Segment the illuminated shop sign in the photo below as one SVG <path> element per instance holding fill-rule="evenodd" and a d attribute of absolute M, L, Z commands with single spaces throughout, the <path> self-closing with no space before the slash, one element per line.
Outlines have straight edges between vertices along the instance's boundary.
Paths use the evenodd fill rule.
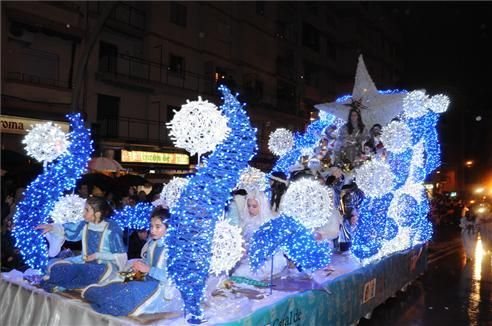
<path fill-rule="evenodd" d="M 42 120 L 29 118 L 19 117 L 14 116 L 0 115 L 0 119 L 1 133 L 16 134 L 26 134 L 34 125 L 49 122 L 48 120 Z M 66 133 L 69 131 L 69 124 L 65 122 L 51 121 L 57 125 Z"/>
<path fill-rule="evenodd" d="M 176 153 L 148 152 L 149 151 L 133 151 L 121 150 L 121 162 L 132 163 L 151 163 L 160 164 L 183 165 L 189 165 L 189 158 L 188 154 Z"/>

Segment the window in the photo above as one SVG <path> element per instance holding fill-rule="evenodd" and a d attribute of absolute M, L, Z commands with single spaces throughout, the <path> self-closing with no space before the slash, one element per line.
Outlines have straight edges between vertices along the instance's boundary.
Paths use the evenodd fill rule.
<path fill-rule="evenodd" d="M 118 137 L 118 129 L 119 109 L 120 99 L 121 98 L 102 94 L 98 94 L 97 109 L 97 119 L 100 125 L 101 131 L 102 136 L 109 137 Z"/>
<path fill-rule="evenodd" d="M 320 34 L 319 32 L 316 28 L 309 24 L 304 22 L 303 25 L 303 45 L 315 51 L 319 52 L 320 48 Z"/>
<path fill-rule="evenodd" d="M 277 109 L 285 112 L 289 112 L 293 113 L 296 112 L 296 89 L 294 85 L 287 83 L 283 81 L 279 80 L 277 87 Z"/>
<path fill-rule="evenodd" d="M 265 2 L 261 1 L 256 1 L 256 14 L 262 16 L 264 16 L 265 12 Z"/>
<path fill-rule="evenodd" d="M 182 27 L 186 27 L 187 21 L 187 7 L 184 5 L 175 2 L 171 2 L 170 7 L 170 19 L 171 23 L 175 24 Z"/>
<path fill-rule="evenodd" d="M 116 46 L 112 44 L 100 41 L 99 50 L 99 71 L 106 72 L 117 73 L 117 58 L 118 50 Z"/>
<path fill-rule="evenodd" d="M 327 40 L 326 44 L 327 48 L 326 53 L 327 51 L 327 56 L 331 59 L 335 61 L 336 59 L 336 47 L 334 43 L 330 40 Z"/>
<path fill-rule="evenodd" d="M 183 57 L 172 54 L 170 54 L 169 59 L 169 63 L 168 70 L 175 73 L 184 75 L 185 70 L 185 60 Z"/>
<path fill-rule="evenodd" d="M 306 84 L 315 87 L 319 87 L 319 73 L 320 69 L 319 66 L 313 63 L 306 61 L 304 63 L 304 79 Z"/>

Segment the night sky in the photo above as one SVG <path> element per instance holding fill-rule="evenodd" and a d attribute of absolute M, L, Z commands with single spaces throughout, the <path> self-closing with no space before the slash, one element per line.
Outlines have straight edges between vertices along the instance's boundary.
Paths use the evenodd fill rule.
<path fill-rule="evenodd" d="M 409 90 L 425 88 L 429 94 L 444 93 L 450 96 L 452 102 L 448 112 L 442 115 L 440 128 L 444 167 L 460 166 L 460 161 L 471 159 L 476 162 L 475 169 L 477 177 L 492 169 L 492 105 L 490 101 L 492 93 L 492 3 L 480 2 L 471 3 L 441 2 L 414 2 L 412 3 L 382 3 L 388 10 L 388 14 L 393 15 L 401 25 L 403 34 L 402 48 L 400 54 L 405 63 L 400 86 Z M 480 121 L 475 120 L 478 116 L 482 117 Z"/>

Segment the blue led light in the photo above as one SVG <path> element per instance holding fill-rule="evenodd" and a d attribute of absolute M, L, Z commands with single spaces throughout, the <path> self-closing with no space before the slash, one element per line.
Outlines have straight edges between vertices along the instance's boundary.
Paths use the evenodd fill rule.
<path fill-rule="evenodd" d="M 65 192 L 74 188 L 77 180 L 85 170 L 93 150 L 89 130 L 85 126 L 80 114 L 67 115 L 72 130 L 69 136 L 71 142 L 67 152 L 46 167 L 43 173 L 36 178 L 26 189 L 24 193 L 24 199 L 18 204 L 16 213 L 13 218 L 14 224 L 13 234 L 16 239 L 16 244 L 24 260 L 31 268 L 43 270 L 47 266 L 48 260 L 48 250 L 46 241 L 39 231 L 34 230 L 34 227 L 40 224 L 49 222 L 49 217 L 54 205 Z"/>
<path fill-rule="evenodd" d="M 322 243 L 318 244 L 314 238 L 311 231 L 290 217 L 282 215 L 262 225 L 253 235 L 251 242 L 249 252 L 250 266 L 254 271 L 261 267 L 277 250 L 281 250 L 286 254 L 288 258 L 294 262 L 296 266 L 303 270 L 309 269 L 314 270 L 328 265 L 330 261 L 331 249 L 326 243 Z"/>
<path fill-rule="evenodd" d="M 121 210 L 116 211 L 111 215 L 111 219 L 115 221 L 122 229 L 127 228 L 136 230 L 149 229 L 150 219 L 152 212 L 155 208 L 152 204 L 148 203 L 138 203 L 133 206 L 126 206 Z"/>
<path fill-rule="evenodd" d="M 222 86 L 218 88 L 223 95 L 224 103 L 221 107 L 222 113 L 229 119 L 228 124 L 232 131 L 224 142 L 218 145 L 214 152 L 207 159 L 207 165 L 197 171 L 196 175 L 192 177 L 182 193 L 179 201 L 171 211 L 170 227 L 167 234 L 166 240 L 169 247 L 168 270 L 173 280 L 181 293 L 185 307 L 185 312 L 190 315 L 189 322 L 200 323 L 203 313 L 200 305 L 203 300 L 206 282 L 209 272 L 213 234 L 216 222 L 223 212 L 226 204 L 230 199 L 230 194 L 236 185 L 242 171 L 256 152 L 256 129 L 252 128 L 248 117 L 242 106 L 226 87 Z"/>

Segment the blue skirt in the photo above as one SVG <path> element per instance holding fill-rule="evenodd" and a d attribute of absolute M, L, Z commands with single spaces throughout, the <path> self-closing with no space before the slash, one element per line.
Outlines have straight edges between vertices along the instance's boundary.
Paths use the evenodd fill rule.
<path fill-rule="evenodd" d="M 41 283 L 41 286 L 48 292 L 53 292 L 55 287 L 60 290 L 69 289 L 67 290 L 76 289 L 81 289 L 93 284 L 97 284 L 104 276 L 110 267 L 108 264 L 85 263 L 81 264 L 67 263 L 59 263 L 54 265 L 53 265 L 50 271 L 50 275 L 48 280 Z"/>
<path fill-rule="evenodd" d="M 159 282 L 156 280 L 148 280 L 144 281 L 131 281 L 127 283 L 118 282 L 110 283 L 104 286 L 93 286 L 88 288 L 83 295 L 84 299 L 90 302 L 93 309 L 100 313 L 116 316 L 126 316 L 130 315 L 138 308 L 150 299 L 156 291 L 159 291 Z"/>

